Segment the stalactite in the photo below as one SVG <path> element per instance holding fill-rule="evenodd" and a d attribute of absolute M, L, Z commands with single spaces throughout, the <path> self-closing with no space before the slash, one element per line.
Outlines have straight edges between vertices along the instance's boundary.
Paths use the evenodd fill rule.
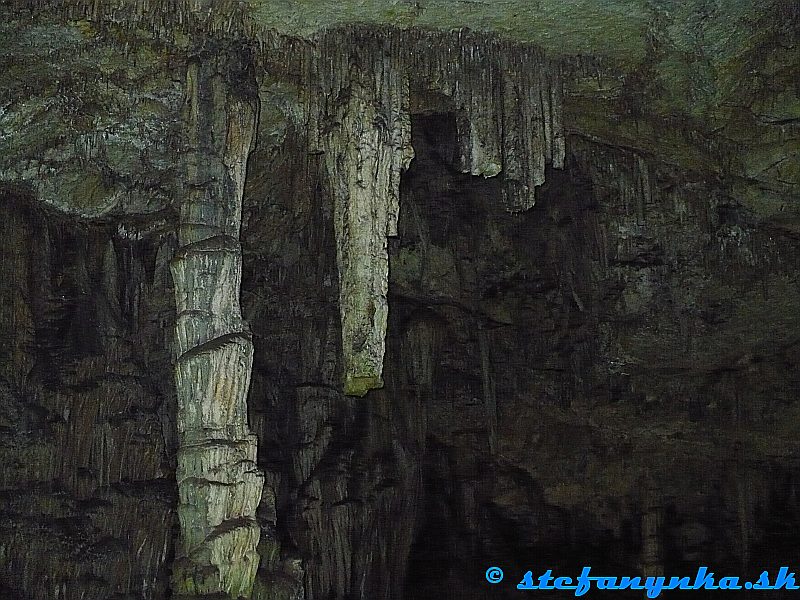
<path fill-rule="evenodd" d="M 500 42 L 496 37 L 464 31 L 455 34 L 410 32 L 403 34 L 410 58 L 408 68 L 414 79 L 415 86 L 448 96 L 457 115 L 458 167 L 462 172 L 488 177 L 503 173 L 505 182 L 504 199 L 506 208 L 512 212 L 527 210 L 535 204 L 535 188 L 545 183 L 545 165 L 563 169 L 565 150 L 562 116 L 562 76 L 560 63 L 549 59 L 536 47 Z"/>
<path fill-rule="evenodd" d="M 227 62 L 202 54 L 187 67 L 185 116 L 188 142 L 185 164 L 185 199 L 181 206 L 179 247 L 171 266 L 175 286 L 177 317 L 175 338 L 179 446 L 177 471 L 182 550 L 175 564 L 173 579 L 176 591 L 186 595 L 224 593 L 234 597 L 251 595 L 259 559 L 256 549 L 261 533 L 255 517 L 263 486 L 263 476 L 256 468 L 256 438 L 248 428 L 246 402 L 254 353 L 250 331 L 240 312 L 241 252 L 239 233 L 246 162 L 254 140 L 256 109 L 254 90 L 248 89 L 247 71 L 237 72 L 239 56 Z"/>
<path fill-rule="evenodd" d="M 397 235 L 400 175 L 414 157 L 410 142 L 410 116 L 408 108 L 408 81 L 399 63 L 398 49 L 379 37 L 366 37 L 361 44 L 343 47 L 334 39 L 323 42 L 320 59 L 322 83 L 327 99 L 324 116 L 320 120 L 321 131 L 320 140 L 325 153 L 325 164 L 334 204 L 344 365 L 344 389 L 346 394 L 361 396 L 371 389 L 382 387 L 382 372 L 388 311 L 388 269 L 387 236 Z"/>
<path fill-rule="evenodd" d="M 362 395 L 381 384 L 387 311 L 388 271 L 386 236 L 395 236 L 399 207 L 399 177 L 414 155 L 410 143 L 410 89 L 423 94 L 437 93 L 447 98 L 458 122 L 456 166 L 463 172 L 490 178 L 504 172 L 506 209 L 515 212 L 528 209 L 535 204 L 535 189 L 544 182 L 546 164 L 561 169 L 564 161 L 564 138 L 561 120 L 561 77 L 559 64 L 547 60 L 537 48 L 502 43 L 495 37 L 468 32 L 440 33 L 378 28 L 366 29 L 354 27 L 326 32 L 314 47 L 284 54 L 308 89 L 309 147 L 324 154 L 324 164 L 334 200 L 346 394 Z"/>

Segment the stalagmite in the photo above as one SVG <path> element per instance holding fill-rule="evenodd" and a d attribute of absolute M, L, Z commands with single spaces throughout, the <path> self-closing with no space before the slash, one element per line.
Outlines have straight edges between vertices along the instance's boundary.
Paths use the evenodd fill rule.
<path fill-rule="evenodd" d="M 177 318 L 175 340 L 179 446 L 177 470 L 181 540 L 173 575 L 174 590 L 184 595 L 226 594 L 234 598 L 251 595 L 259 559 L 256 549 L 261 532 L 254 516 L 262 494 L 263 476 L 256 468 L 256 438 L 248 428 L 246 402 L 250 380 L 253 352 L 250 330 L 240 313 L 241 251 L 239 236 L 245 169 L 254 138 L 257 103 L 239 54 L 228 60 L 202 53 L 187 67 L 185 116 L 188 146 L 184 157 L 185 195 L 181 208 L 179 247 L 171 266 L 175 287 Z"/>
<path fill-rule="evenodd" d="M 408 109 L 408 82 L 404 70 L 398 65 L 399 55 L 390 47 L 385 47 L 380 38 L 373 38 L 356 47 L 359 51 L 348 54 L 347 49 L 335 44 L 323 45 L 321 63 L 329 67 L 323 82 L 329 103 L 320 125 L 325 133 L 321 136 L 326 168 L 334 201 L 344 365 L 344 392 L 349 395 L 363 396 L 371 389 L 383 387 L 382 372 L 388 312 L 388 269 L 387 236 L 397 235 L 400 175 L 414 157 L 410 142 L 410 115 Z"/>

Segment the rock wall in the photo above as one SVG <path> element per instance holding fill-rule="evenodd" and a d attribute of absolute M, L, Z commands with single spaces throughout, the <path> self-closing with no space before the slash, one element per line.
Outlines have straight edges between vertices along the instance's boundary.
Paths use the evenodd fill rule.
<path fill-rule="evenodd" d="M 798 300 L 797 122 L 792 112 L 790 13 L 741 56 L 743 110 L 728 103 L 702 121 L 687 113 L 657 111 L 668 53 L 656 37 L 638 68 L 621 73 L 600 57 L 555 58 L 538 48 L 479 33 L 349 26 L 300 40 L 258 30 L 243 13 L 192 2 L 155 17 L 148 3 L 87 3 L 21 13 L 4 8 L 0 122 L 1 331 L 7 342 L 0 351 L 0 512 L 0 593 L 19 598 L 102 599 L 238 594 L 267 599 L 485 597 L 485 567 L 500 564 L 510 578 L 540 564 L 569 574 L 586 563 L 611 574 L 690 573 L 699 561 L 738 576 L 797 561 L 796 362 Z M 499 598 L 519 594 L 511 587 L 491 589 Z"/>
<path fill-rule="evenodd" d="M 0 453 L 3 459 L 0 594 L 10 598 L 111 598 L 126 594 L 156 598 L 165 596 L 168 585 L 175 521 L 174 465 L 170 459 L 175 443 L 174 390 L 170 380 L 169 329 L 175 320 L 169 264 L 175 241 L 175 222 L 166 215 L 91 224 L 44 209 L 37 199 L 6 192 L 2 193 L 2 285 L 3 337 L 11 341 L 3 355 Z"/>

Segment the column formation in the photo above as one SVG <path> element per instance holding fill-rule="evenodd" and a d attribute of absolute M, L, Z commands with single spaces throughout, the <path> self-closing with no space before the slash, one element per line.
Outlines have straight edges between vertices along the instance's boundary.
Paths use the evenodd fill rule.
<path fill-rule="evenodd" d="M 180 208 L 179 247 L 171 264 L 177 308 L 175 377 L 178 403 L 179 444 L 177 471 L 181 536 L 173 573 L 173 588 L 178 596 L 226 595 L 233 598 L 251 596 L 259 559 L 256 549 L 261 532 L 255 517 L 265 479 L 256 466 L 256 436 L 249 431 L 246 402 L 251 374 L 253 351 L 250 329 L 240 314 L 240 293 L 242 256 L 239 238 L 246 164 L 255 137 L 258 102 L 251 75 L 241 53 L 201 54 L 187 65 L 184 113 L 187 146 L 184 155 L 184 197 Z"/>

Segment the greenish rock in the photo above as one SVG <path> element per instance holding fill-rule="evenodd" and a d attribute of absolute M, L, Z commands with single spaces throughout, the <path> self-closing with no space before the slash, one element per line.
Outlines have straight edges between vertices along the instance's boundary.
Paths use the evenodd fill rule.
<path fill-rule="evenodd" d="M 383 388 L 384 383 L 381 377 L 357 376 L 353 376 L 346 379 L 344 385 L 344 394 L 351 396 L 364 397 L 370 390 Z"/>

